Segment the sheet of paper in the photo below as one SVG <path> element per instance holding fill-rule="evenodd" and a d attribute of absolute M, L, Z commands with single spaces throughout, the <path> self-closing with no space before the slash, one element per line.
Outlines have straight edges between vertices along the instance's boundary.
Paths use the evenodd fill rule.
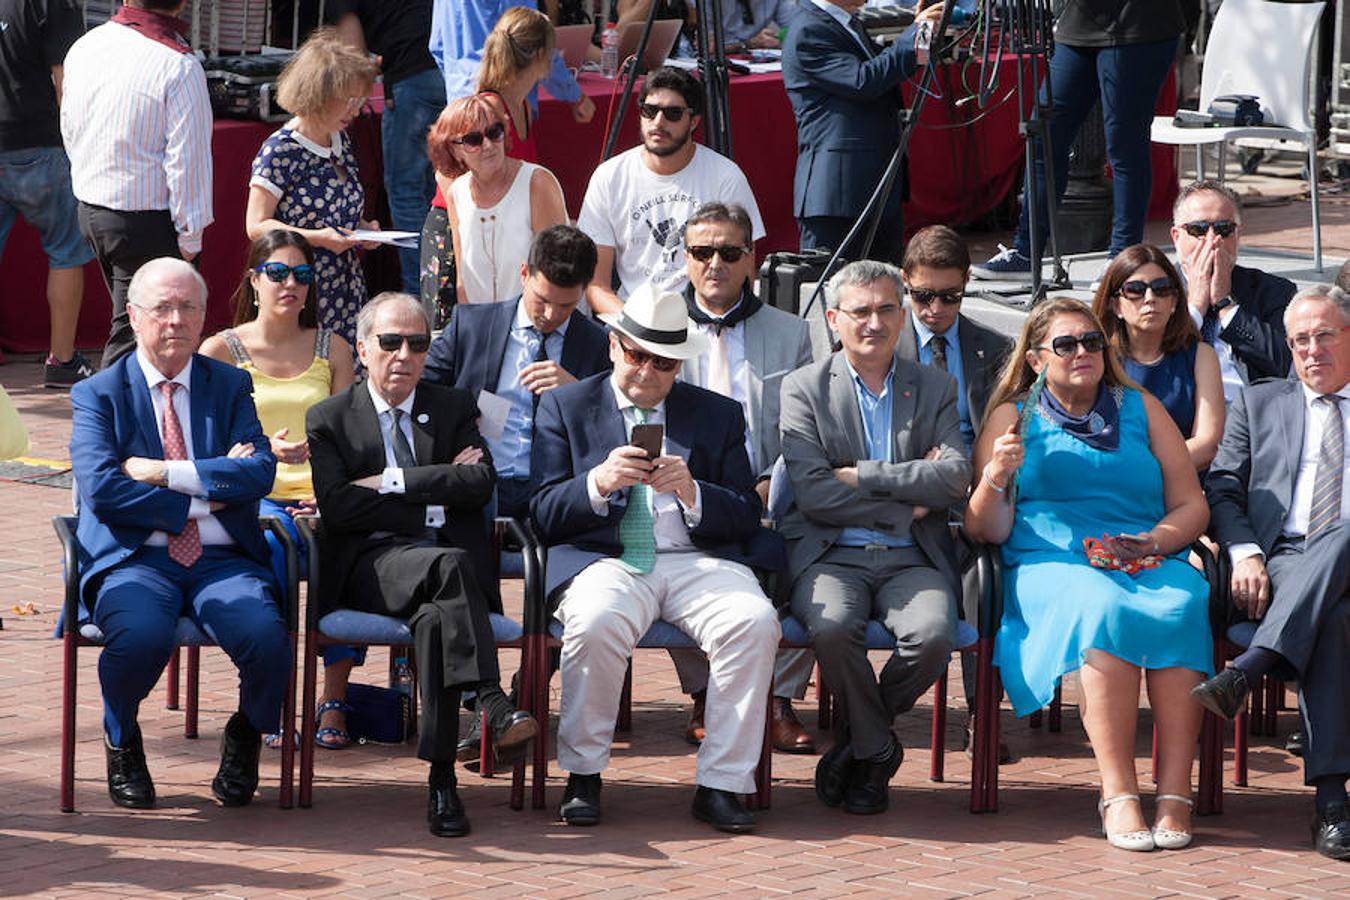
<path fill-rule="evenodd" d="M 504 432 L 505 425 L 512 406 L 511 401 L 483 389 L 478 395 L 477 402 L 480 413 L 479 430 L 484 437 L 492 441 L 500 440 Z"/>
<path fill-rule="evenodd" d="M 347 235 L 357 240 L 374 242 L 394 246 L 414 249 L 418 247 L 420 242 L 420 236 L 417 232 L 389 230 L 376 230 L 357 229 L 345 232 Z"/>

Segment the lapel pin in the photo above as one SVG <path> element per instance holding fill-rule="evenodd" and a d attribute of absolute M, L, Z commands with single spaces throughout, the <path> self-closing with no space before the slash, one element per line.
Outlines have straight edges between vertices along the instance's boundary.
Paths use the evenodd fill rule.
<path fill-rule="evenodd" d="M 912 392 L 908 390 L 904 390 L 906 391 L 903 391 L 903 397 L 908 398 L 912 396 Z"/>
<path fill-rule="evenodd" d="M 985 357 L 985 353 L 983 349 L 977 349 L 976 352 L 977 358 L 982 359 Z"/>
<path fill-rule="evenodd" d="M 430 417 L 425 413 L 420 413 L 416 418 L 417 422 L 424 425 L 428 423 Z"/>

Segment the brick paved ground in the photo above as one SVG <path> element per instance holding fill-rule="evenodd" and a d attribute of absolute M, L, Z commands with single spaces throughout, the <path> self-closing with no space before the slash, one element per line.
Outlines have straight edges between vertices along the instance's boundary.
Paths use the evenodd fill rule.
<path fill-rule="evenodd" d="M 1096 833 L 1094 766 L 1072 704 L 1062 734 L 1037 733 L 1004 712 L 1005 733 L 1018 760 L 1003 769 L 1000 813 L 975 817 L 966 812 L 970 765 L 957 748 L 965 716 L 960 697 L 953 697 L 946 784 L 928 782 L 927 703 L 900 721 L 908 756 L 892 788 L 891 812 L 861 819 L 819 806 L 810 787 L 815 757 L 775 756 L 774 804 L 753 836 L 726 837 L 689 818 L 694 758 L 681 739 L 684 718 L 670 665 L 661 653 L 638 653 L 633 733 L 618 741 L 604 796 L 606 823 L 594 830 L 569 830 L 555 819 L 562 782 L 553 768 L 547 811 L 510 811 L 506 781 L 460 778 L 475 832 L 462 840 L 434 840 L 422 825 L 425 769 L 407 747 L 364 746 L 339 753 L 320 751 L 314 808 L 278 811 L 275 755 L 267 756 L 260 797 L 249 809 L 224 810 L 209 800 L 220 729 L 233 706 L 233 671 L 219 652 L 204 652 L 201 740 L 182 738 L 182 713 L 164 710 L 161 688 L 146 702 L 141 718 L 161 808 L 143 813 L 115 809 L 105 796 L 94 651 L 81 654 L 75 815 L 57 811 L 60 646 L 50 638 L 60 599 L 57 545 L 47 520 L 69 508 L 65 490 L 0 481 L 0 619 L 0 895 L 450 895 L 513 896 L 781 894 L 936 896 L 1345 896 L 1350 893 L 1350 868 L 1311 853 L 1306 825 L 1312 801 L 1301 783 L 1301 766 L 1279 749 L 1296 716 L 1282 713 L 1279 738 L 1253 739 L 1251 788 L 1231 788 L 1231 757 L 1224 815 L 1197 820 L 1197 843 L 1187 851 L 1141 855 L 1110 849 Z M 68 403 L 39 387 L 40 369 L 32 360 L 11 360 L 0 372 L 32 433 L 34 458 L 67 459 Z M 1264 246 L 1307 247 L 1306 204 L 1295 203 L 1249 214 L 1249 229 Z M 1338 198 L 1328 198 L 1327 253 L 1342 256 L 1350 249 L 1350 216 Z M 1147 771 L 1148 711 L 1143 712 L 1138 750 L 1140 772 Z M 364 677 L 378 681 L 385 655 L 375 652 Z M 20 616 L 12 608 L 29 602 L 37 612 Z"/>

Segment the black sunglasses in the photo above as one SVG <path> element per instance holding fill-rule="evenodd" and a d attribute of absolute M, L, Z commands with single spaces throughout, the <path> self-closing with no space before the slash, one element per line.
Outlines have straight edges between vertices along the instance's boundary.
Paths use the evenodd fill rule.
<path fill-rule="evenodd" d="M 673 371 L 679 364 L 681 360 L 651 354 L 639 349 L 631 347 L 620 340 L 620 345 L 627 363 L 635 367 L 639 367 L 649 363 L 656 371 L 667 372 Z"/>
<path fill-rule="evenodd" d="M 1195 238 L 1203 238 L 1211 228 L 1222 238 L 1228 238 L 1234 234 L 1238 225 L 1237 221 L 1224 219 L 1212 221 L 1206 220 L 1198 220 L 1184 223 L 1180 226 L 1186 233 Z"/>
<path fill-rule="evenodd" d="M 1078 336 L 1062 335 L 1053 339 L 1049 347 L 1042 346 L 1037 348 L 1041 350 L 1050 349 L 1059 357 L 1071 357 L 1076 354 L 1079 345 L 1088 353 L 1098 353 L 1103 351 L 1106 345 L 1106 339 L 1103 333 L 1099 331 L 1091 331 Z"/>
<path fill-rule="evenodd" d="M 686 112 L 692 112 L 692 108 L 687 106 L 666 106 L 644 103 L 640 103 L 638 109 L 640 117 L 644 119 L 654 119 L 659 114 L 663 114 L 666 120 L 673 123 L 681 121 Z"/>
<path fill-rule="evenodd" d="M 301 264 L 293 267 L 280 262 L 273 261 L 260 264 L 253 271 L 263 274 L 269 281 L 279 284 L 284 283 L 288 277 L 293 275 L 297 283 L 301 285 L 309 285 L 313 282 L 314 276 L 313 266 L 306 264 Z"/>
<path fill-rule="evenodd" d="M 1147 291 L 1151 290 L 1154 296 L 1161 299 L 1169 298 L 1177 294 L 1177 288 L 1168 277 L 1161 277 L 1148 281 L 1140 279 L 1125 281 L 1119 289 L 1119 294 L 1127 299 L 1134 301 L 1143 300 Z"/>
<path fill-rule="evenodd" d="M 938 291 L 911 287 L 909 293 L 912 302 L 921 306 L 928 306 L 936 301 L 940 301 L 943 305 L 954 306 L 959 305 L 963 302 L 964 289 L 955 288 L 942 291 Z"/>
<path fill-rule="evenodd" d="M 736 245 L 699 245 L 686 247 L 686 253 L 699 262 L 709 262 L 715 254 L 719 255 L 724 262 L 735 263 L 742 259 L 750 250 L 744 247 Z"/>
<path fill-rule="evenodd" d="M 430 335 L 425 333 L 416 334 L 382 333 L 376 336 L 380 349 L 387 352 L 397 352 L 406 341 L 410 351 L 418 354 L 428 352 L 431 340 Z"/>
<path fill-rule="evenodd" d="M 481 131 L 476 130 L 465 133 L 460 139 L 450 141 L 454 144 L 476 149 L 481 148 L 485 141 L 498 142 L 502 141 L 505 135 L 505 125 L 499 120 Z"/>

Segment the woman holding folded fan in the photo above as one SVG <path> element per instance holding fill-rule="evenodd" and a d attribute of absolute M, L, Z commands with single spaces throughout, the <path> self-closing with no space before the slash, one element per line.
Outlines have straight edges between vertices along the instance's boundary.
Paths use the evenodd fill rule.
<path fill-rule="evenodd" d="M 243 369 L 252 376 L 254 403 L 278 463 L 272 493 L 260 502 L 260 514 L 278 517 L 300 550 L 305 549 L 291 516 L 315 513 L 315 494 L 311 476 L 304 418 L 309 407 L 348 387 L 353 381 L 352 347 L 341 337 L 318 325 L 318 293 L 315 286 L 315 252 L 303 237 L 292 231 L 269 230 L 251 244 L 247 267 L 234 296 L 234 326 L 205 340 L 199 352 Z M 326 651 L 325 700 L 343 701 L 347 674 L 359 653 L 353 648 L 339 647 Z M 343 711 L 335 706 L 321 715 L 320 746 L 341 746 L 347 743 Z M 285 583 L 284 556 L 274 536 L 266 534 L 279 583 Z M 276 745 L 275 736 L 268 736 L 269 745 Z"/>
<path fill-rule="evenodd" d="M 1062 675 L 1079 670 L 1080 711 L 1100 773 L 1103 832 L 1114 846 L 1130 850 L 1185 847 L 1190 841 L 1191 777 L 1201 715 L 1188 693 L 1213 668 L 1206 582 L 1186 561 L 1188 548 L 1208 523 L 1208 509 L 1182 435 L 1160 402 L 1130 381 L 1111 352 L 1098 319 L 1077 300 L 1060 297 L 1034 308 L 995 390 L 974 454 L 975 484 L 966 515 L 966 528 L 976 540 L 1002 545 L 1004 606 L 994 657 L 1016 714 L 1024 716 L 1048 704 Z M 1141 806 L 1134 754 L 1141 672 L 1146 684 L 1158 737 L 1157 793 L 1152 828 Z"/>
<path fill-rule="evenodd" d="M 1203 473 L 1212 461 L 1223 433 L 1225 410 L 1223 387 L 1218 359 L 1213 347 L 1202 341 L 1189 313 L 1181 278 L 1164 253 L 1152 244 L 1137 244 L 1123 250 L 1109 265 L 1094 296 L 1093 309 L 1129 377 L 1158 398 L 1180 430 L 1195 468 Z"/>
<path fill-rule="evenodd" d="M 374 246 L 351 238 L 354 229 L 379 229 L 379 223 L 363 220 L 365 198 L 352 145 L 344 130 L 362 109 L 378 71 L 374 61 L 342 41 L 331 27 L 315 30 L 281 72 L 277 86 L 277 101 L 295 116 L 264 141 L 252 165 L 246 214 L 246 232 L 253 241 L 272 229 L 295 231 L 314 247 L 315 291 L 319 299 L 319 323 L 354 345 L 356 315 L 368 296 L 357 248 Z"/>

